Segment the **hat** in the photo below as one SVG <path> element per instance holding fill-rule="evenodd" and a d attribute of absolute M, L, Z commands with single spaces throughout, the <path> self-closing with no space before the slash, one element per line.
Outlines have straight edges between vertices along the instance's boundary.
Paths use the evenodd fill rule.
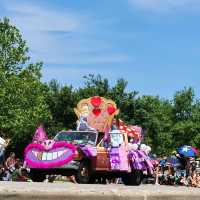
<path fill-rule="evenodd" d="M 43 141 L 48 139 L 47 135 L 42 125 L 40 125 L 36 130 L 35 134 L 34 134 L 32 142 L 34 143 L 35 142 L 43 142 Z"/>

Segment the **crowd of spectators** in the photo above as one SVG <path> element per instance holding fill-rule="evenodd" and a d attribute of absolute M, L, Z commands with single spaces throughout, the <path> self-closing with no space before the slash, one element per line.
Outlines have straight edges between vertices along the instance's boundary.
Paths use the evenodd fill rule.
<path fill-rule="evenodd" d="M 11 152 L 7 159 L 1 161 L 0 166 L 0 180 L 3 181 L 19 181 L 24 182 L 29 181 L 27 169 L 23 168 L 23 163 L 20 159 L 16 158 L 15 153 L 13 152 Z"/>
<path fill-rule="evenodd" d="M 6 148 L 8 145 L 10 141 L 8 138 L 8 140 L 4 140 L 4 139 L 0 137 L 0 180 L 3 181 L 27 181 L 29 180 L 28 175 L 27 168 L 26 170 L 23 166 L 23 162 L 20 159 L 16 158 L 16 156 L 14 152 L 11 152 L 7 158 L 6 157 Z"/>
<path fill-rule="evenodd" d="M 155 169 L 154 176 L 155 180 L 155 184 L 159 185 L 178 185 L 182 186 L 199 187 L 200 189 L 200 173 L 198 169 L 198 165 L 199 161 L 195 161 L 194 159 L 190 160 L 191 159 L 185 159 L 185 163 L 183 162 L 179 165 L 173 165 L 166 162 L 164 164 L 164 160 L 166 159 L 162 159 L 161 158 L 160 163 Z"/>

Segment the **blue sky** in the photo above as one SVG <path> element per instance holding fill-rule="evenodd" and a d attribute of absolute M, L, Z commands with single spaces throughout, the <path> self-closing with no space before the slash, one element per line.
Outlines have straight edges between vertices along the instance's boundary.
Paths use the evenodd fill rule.
<path fill-rule="evenodd" d="M 140 94 L 157 95 L 166 98 L 170 98 L 174 95 L 175 91 L 182 89 L 186 86 L 192 86 L 199 98 L 200 92 L 200 28 L 199 24 L 200 16 L 200 0 L 51 0 L 53 1 L 45 0 L 0 0 L 0 17 L 7 16 L 22 31 L 24 39 L 26 39 L 30 50 L 30 55 L 33 61 L 44 61 L 43 74 L 43 81 L 48 81 L 52 79 L 56 79 L 62 84 L 71 84 L 75 87 L 80 87 L 83 83 L 83 76 L 89 73 L 100 74 L 104 77 L 109 79 L 112 85 L 119 78 L 124 78 L 129 81 L 128 90 L 135 90 L 140 92 Z"/>

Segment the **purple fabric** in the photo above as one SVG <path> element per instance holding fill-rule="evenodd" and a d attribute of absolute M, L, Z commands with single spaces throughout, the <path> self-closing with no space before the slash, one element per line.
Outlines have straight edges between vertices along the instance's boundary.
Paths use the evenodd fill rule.
<path fill-rule="evenodd" d="M 139 139 L 132 139 L 134 140 L 130 143 L 135 144 L 139 144 L 137 145 L 141 144 L 141 140 Z"/>
<path fill-rule="evenodd" d="M 146 152 L 144 152 L 140 150 L 131 150 L 129 154 L 129 158 L 131 159 L 132 163 L 132 165 L 133 169 L 142 170 L 147 170 L 151 175 L 153 172 L 153 166 L 149 158 L 145 153 Z"/>
<path fill-rule="evenodd" d="M 143 170 L 144 167 L 143 166 L 137 151 L 131 151 L 130 156 L 130 157 L 132 161 L 132 165 L 133 169 L 142 170 Z"/>
<path fill-rule="evenodd" d="M 97 151 L 96 147 L 91 146 L 87 145 L 79 145 L 79 147 L 83 152 L 86 156 L 86 157 L 90 157 L 88 158 L 93 157 L 97 156 Z"/>
<path fill-rule="evenodd" d="M 153 173 L 153 168 L 154 168 L 149 158 L 144 151 L 138 150 L 138 152 L 141 158 L 142 156 L 144 159 L 143 164 L 147 171 L 151 174 Z"/>
<path fill-rule="evenodd" d="M 117 148 L 111 148 L 110 152 L 109 153 L 110 157 L 111 169 L 114 170 L 120 170 L 120 162 L 119 149 Z"/>

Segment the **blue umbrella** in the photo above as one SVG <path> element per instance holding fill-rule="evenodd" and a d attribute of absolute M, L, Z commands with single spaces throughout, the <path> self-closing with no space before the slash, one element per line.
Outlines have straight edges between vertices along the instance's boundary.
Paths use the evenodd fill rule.
<path fill-rule="evenodd" d="M 177 153 L 178 153 L 184 157 L 195 157 L 196 155 L 194 151 L 191 146 L 187 146 L 186 145 L 182 146 L 178 148 L 177 149 Z"/>
<path fill-rule="evenodd" d="M 168 157 L 166 161 L 168 165 L 169 164 L 172 165 L 174 167 L 182 166 L 181 165 L 180 160 L 175 156 L 171 156 L 169 157 Z"/>

